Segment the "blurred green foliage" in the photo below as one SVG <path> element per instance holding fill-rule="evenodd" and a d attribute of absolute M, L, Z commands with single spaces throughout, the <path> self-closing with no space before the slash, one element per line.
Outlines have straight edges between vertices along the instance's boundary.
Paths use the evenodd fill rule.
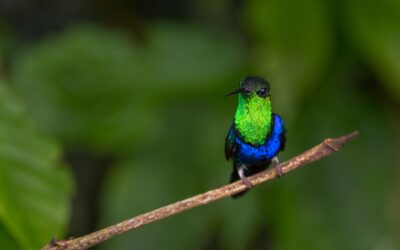
<path fill-rule="evenodd" d="M 5 88 L 4 83 L 0 82 L 0 137 L 0 245 L 2 249 L 38 249 L 48 242 L 53 237 L 59 237 L 65 233 L 65 219 L 69 213 L 69 199 L 71 191 L 71 176 L 65 167 L 61 167 L 59 163 L 60 157 L 60 149 L 56 143 L 41 135 L 33 125 L 20 102 Z"/>
<path fill-rule="evenodd" d="M 212 85 L 220 83 L 235 72 L 242 63 L 238 42 L 232 42 L 229 36 L 224 37 L 207 33 L 199 28 L 190 29 L 169 24 L 161 24 L 155 26 L 148 36 L 146 44 L 139 45 L 131 42 L 127 37 L 120 33 L 92 26 L 84 26 L 70 29 L 62 35 L 47 40 L 24 53 L 13 68 L 12 80 L 18 90 L 26 99 L 35 118 L 46 131 L 62 139 L 66 145 L 80 145 L 102 151 L 112 151 L 117 154 L 125 153 L 127 148 L 130 155 L 132 146 L 146 144 L 160 136 L 157 119 L 158 113 L 165 103 L 178 96 L 186 98 L 206 92 Z"/>
<path fill-rule="evenodd" d="M 388 0 L 378 1 L 369 0 L 367 1 L 345 1 L 346 12 L 344 13 L 345 19 L 349 25 L 346 28 L 345 32 L 351 39 L 356 52 L 360 54 L 364 60 L 374 68 L 385 86 L 397 100 L 400 100 L 400 33 L 398 29 L 400 22 L 400 14 L 399 16 L 400 5 L 399 1 Z"/>
<path fill-rule="evenodd" d="M 330 29 L 329 13 L 325 2 L 316 0 L 294 1 L 284 2 L 277 0 L 267 1 L 255 0 L 251 1 L 245 13 L 245 19 L 251 33 L 256 38 L 254 58 L 258 62 L 254 65 L 257 71 L 265 72 L 271 82 L 275 83 L 275 99 L 279 106 L 287 107 L 291 111 L 296 109 L 300 100 L 309 90 L 317 85 L 320 81 L 319 77 L 327 70 L 331 56 L 333 33 Z"/>
<path fill-rule="evenodd" d="M 254 189 L 244 197 L 234 201 L 229 199 L 150 225 L 107 242 L 100 249 L 350 249 L 398 249 L 400 245 L 399 191 L 395 188 L 400 177 L 398 151 L 399 145 L 400 59 L 400 4 L 395 0 L 372 1 L 271 1 L 251 0 L 239 10 L 244 32 L 197 24 L 161 21 L 148 23 L 140 39 L 125 31 L 106 28 L 98 24 L 77 24 L 22 49 L 13 58 L 6 76 L 10 84 L 0 88 L 0 145 L 14 144 L 12 152 L 0 150 L 0 208 L 0 246 L 10 249 L 35 249 L 52 237 L 65 232 L 68 221 L 68 200 L 71 188 L 70 177 L 64 168 L 55 169 L 61 151 L 54 141 L 59 141 L 65 150 L 89 150 L 101 155 L 111 155 L 114 160 L 106 175 L 100 193 L 98 227 L 102 227 L 166 204 L 226 183 L 231 169 L 223 156 L 224 137 L 232 120 L 236 101 L 222 96 L 234 88 L 243 75 L 255 74 L 264 76 L 271 81 L 274 111 L 284 116 L 288 130 L 287 150 L 279 156 L 282 161 L 319 142 L 325 137 L 343 134 L 356 129 L 360 130 L 360 138 L 330 158 L 278 180 Z M 9 92 L 9 88 L 17 92 L 29 111 L 29 116 L 23 112 L 21 106 Z M 29 117 L 38 125 L 42 133 L 34 130 Z M 240 36 L 244 33 L 249 34 L 249 42 Z M 43 132 L 55 140 L 43 139 Z M 206 12 L 207 5 L 196 3 Z M 217 9 L 227 7 L 221 3 Z M 213 16 L 215 6 L 209 10 Z"/>

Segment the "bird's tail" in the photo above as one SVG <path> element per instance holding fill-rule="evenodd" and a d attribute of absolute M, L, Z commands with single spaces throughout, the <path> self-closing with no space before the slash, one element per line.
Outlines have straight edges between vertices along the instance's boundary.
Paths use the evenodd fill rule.
<path fill-rule="evenodd" d="M 265 164 L 256 165 L 252 165 L 248 167 L 244 170 L 244 174 L 247 178 L 248 177 L 263 171 L 266 170 L 269 164 L 270 163 L 263 163 Z M 236 181 L 240 180 L 240 178 L 237 172 L 236 166 L 234 166 L 231 175 L 230 179 L 230 183 L 236 182 Z M 250 190 L 248 189 L 233 195 L 231 197 L 235 199 L 242 196 Z"/>

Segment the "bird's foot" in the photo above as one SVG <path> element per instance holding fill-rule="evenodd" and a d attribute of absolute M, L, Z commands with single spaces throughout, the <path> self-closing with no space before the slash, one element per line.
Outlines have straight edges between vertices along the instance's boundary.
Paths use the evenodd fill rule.
<path fill-rule="evenodd" d="M 246 165 L 241 165 L 240 167 L 239 165 L 237 172 L 238 170 L 238 174 L 243 183 L 246 187 L 247 189 L 251 189 L 253 185 L 252 184 L 247 178 L 244 174 L 244 169 L 246 169 Z"/>
<path fill-rule="evenodd" d="M 249 180 L 248 181 L 247 177 L 243 176 L 245 177 L 241 178 L 241 179 L 243 183 L 246 187 L 247 189 L 251 189 L 253 186 Z"/>
<path fill-rule="evenodd" d="M 282 177 L 284 174 L 281 166 L 277 157 L 273 157 L 272 160 L 273 168 L 274 166 L 276 174 L 278 177 Z"/>

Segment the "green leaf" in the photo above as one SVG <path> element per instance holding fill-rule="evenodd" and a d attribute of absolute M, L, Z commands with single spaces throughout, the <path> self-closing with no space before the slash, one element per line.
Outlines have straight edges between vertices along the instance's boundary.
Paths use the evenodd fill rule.
<path fill-rule="evenodd" d="M 62 236 L 68 217 L 69 211 L 68 207 L 71 190 L 71 177 L 66 168 L 59 167 L 60 149 L 54 142 L 40 135 L 29 120 L 22 106 L 6 88 L 4 84 L 0 82 L 0 245 L 9 246 L 4 249 L 38 249 L 43 246 L 54 237 Z"/>
<path fill-rule="evenodd" d="M 58 137 L 68 146 L 77 144 L 84 147 L 91 147 L 98 150 L 106 150 L 131 141 L 142 131 L 152 123 L 151 115 L 137 108 L 136 104 L 143 100 L 142 95 L 133 95 L 133 93 L 141 93 L 144 86 L 136 78 L 138 74 L 138 65 L 141 60 L 128 38 L 118 33 L 92 26 L 81 26 L 68 30 L 60 35 L 48 39 L 22 53 L 13 66 L 11 75 L 12 81 L 19 93 L 24 97 L 33 116 L 43 130 Z"/>

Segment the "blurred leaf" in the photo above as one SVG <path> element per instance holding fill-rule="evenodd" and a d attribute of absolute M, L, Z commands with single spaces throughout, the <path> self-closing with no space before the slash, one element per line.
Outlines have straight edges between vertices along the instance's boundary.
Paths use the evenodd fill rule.
<path fill-rule="evenodd" d="M 151 27 L 146 44 L 139 46 L 120 34 L 106 29 L 92 26 L 85 26 L 69 29 L 65 33 L 45 41 L 21 54 L 12 69 L 12 79 L 18 90 L 26 99 L 34 116 L 44 130 L 59 137 L 68 145 L 78 145 L 116 153 L 131 152 L 132 146 L 149 144 L 159 136 L 158 112 L 167 100 L 175 100 L 180 96 L 187 99 L 187 95 L 196 95 L 198 90 L 208 89 L 212 86 L 221 86 L 224 80 L 237 73 L 240 62 L 241 50 L 238 43 L 226 36 L 218 36 L 201 29 L 169 24 L 170 25 L 155 25 Z"/>
<path fill-rule="evenodd" d="M 7 90 L 2 82 L 0 84 L 0 214 L 0 245 L 6 249 L 38 249 L 55 237 L 62 235 L 68 216 L 69 198 L 71 191 L 71 177 L 65 168 L 60 168 L 58 163 L 61 152 L 54 142 L 39 135 L 27 117 L 22 107 Z"/>
<path fill-rule="evenodd" d="M 327 68 L 331 51 L 331 27 L 328 12 L 328 5 L 323 1 L 314 0 L 298 1 L 293 0 L 287 1 L 271 0 L 273 1 L 252 0 L 248 6 L 245 17 L 250 31 L 255 39 L 256 45 L 252 62 L 256 70 L 262 74 L 271 81 L 274 101 L 276 107 L 283 107 L 284 113 L 293 113 L 296 109 L 298 102 L 302 96 L 319 83 L 321 75 Z"/>
<path fill-rule="evenodd" d="M 354 1 L 345 1 L 347 22 L 345 27 L 350 38 L 352 39 L 355 50 L 359 52 L 362 56 L 377 72 L 390 93 L 400 101 L 400 34 L 399 30 L 400 24 L 400 1 L 394 0 L 388 0 L 376 1 L 372 0 L 362 1 L 352 0 Z"/>
<path fill-rule="evenodd" d="M 99 150 L 125 143 L 130 141 L 148 126 L 153 121 L 150 115 L 134 106 L 142 97 L 136 94 L 134 99 L 133 93 L 139 93 L 143 86 L 136 79 L 139 60 L 137 53 L 128 39 L 117 33 L 91 26 L 83 26 L 69 30 L 63 34 L 44 41 L 21 54 L 12 69 L 12 79 L 18 90 L 25 98 L 35 118 L 44 130 L 61 138 L 67 145 L 76 144 L 86 147 L 95 147 Z"/>

